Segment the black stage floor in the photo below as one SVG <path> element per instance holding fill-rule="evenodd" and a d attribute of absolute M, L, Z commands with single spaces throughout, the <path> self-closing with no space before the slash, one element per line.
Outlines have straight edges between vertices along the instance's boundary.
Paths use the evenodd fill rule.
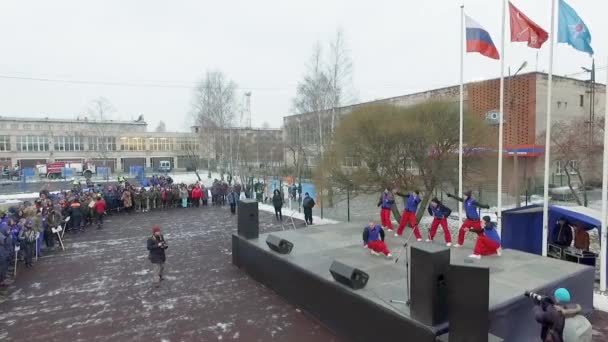
<path fill-rule="evenodd" d="M 260 235 L 259 239 L 247 240 L 233 236 L 233 259 L 235 264 L 241 267 L 259 281 L 274 289 L 280 294 L 309 312 L 338 333 L 356 340 L 367 340 L 358 333 L 351 337 L 345 321 L 343 326 L 334 321 L 340 310 L 333 315 L 314 303 L 316 294 L 305 294 L 308 290 L 302 286 L 317 286 L 314 291 L 319 292 L 330 286 L 332 295 L 328 293 L 316 293 L 321 302 L 331 301 L 337 291 L 348 292 L 346 303 L 359 301 L 379 312 L 413 323 L 409 328 L 418 328 L 426 331 L 421 340 L 447 330 L 447 324 L 432 327 L 424 326 L 410 318 L 408 305 L 391 303 L 391 299 L 406 300 L 407 288 L 405 277 L 405 253 L 402 253 L 405 239 L 387 234 L 386 241 L 393 255 L 393 260 L 380 256 L 373 256 L 362 246 L 361 235 L 363 226 L 354 224 L 338 224 L 272 233 L 294 243 L 293 251 L 288 255 L 281 255 L 270 250 L 265 243 L 267 234 Z M 574 301 L 580 304 L 588 311 L 592 311 L 594 270 L 588 267 L 513 250 L 504 250 L 502 256 L 489 256 L 473 262 L 490 268 L 490 332 L 509 341 L 520 341 L 524 338 L 538 338 L 539 327 L 534 321 L 531 313 L 532 301 L 522 295 L 525 290 L 552 293 L 553 289 L 563 286 L 570 289 Z M 354 291 L 335 283 L 328 269 L 334 259 L 365 271 L 371 277 L 365 289 Z M 466 245 L 461 248 L 451 248 L 451 263 L 461 264 L 472 253 L 472 245 Z M 289 281 L 284 276 L 294 278 L 292 285 L 301 291 L 288 290 Z M 353 315 L 347 304 L 345 316 Z M 412 238 L 412 244 L 424 244 L 428 242 L 417 242 Z M 299 277 L 301 283 L 295 282 L 295 278 Z M 399 255 L 399 263 L 394 262 Z M 311 296 L 305 301 L 302 297 Z"/>

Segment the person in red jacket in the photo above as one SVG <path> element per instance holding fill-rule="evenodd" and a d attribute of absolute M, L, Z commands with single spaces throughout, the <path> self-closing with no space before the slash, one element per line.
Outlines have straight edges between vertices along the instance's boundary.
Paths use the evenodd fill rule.
<path fill-rule="evenodd" d="M 192 200 L 195 206 L 198 207 L 200 206 L 200 202 L 202 197 L 202 191 L 199 185 L 197 184 L 192 190 Z"/>
<path fill-rule="evenodd" d="M 94 209 L 97 227 L 97 229 L 101 229 L 103 224 L 103 217 L 105 214 L 107 206 L 105 201 L 101 195 L 97 195 L 97 200 L 94 205 Z"/>

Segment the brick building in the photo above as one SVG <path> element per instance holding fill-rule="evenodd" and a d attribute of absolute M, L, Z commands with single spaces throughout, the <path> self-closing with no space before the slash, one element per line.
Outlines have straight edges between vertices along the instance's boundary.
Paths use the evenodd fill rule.
<path fill-rule="evenodd" d="M 547 107 L 548 74 L 532 72 L 505 79 L 504 132 L 505 157 L 504 162 L 504 188 L 511 193 L 514 187 L 514 174 L 518 175 L 520 185 L 530 189 L 542 184 L 542 179 L 544 168 L 544 140 L 538 141 L 545 130 Z M 286 164 L 292 164 L 297 150 L 304 152 L 307 167 L 314 167 L 320 150 L 320 141 L 326 144 L 331 137 L 331 124 L 338 125 L 341 118 L 359 106 L 375 103 L 390 103 L 402 106 L 407 106 L 432 99 L 459 102 L 459 85 L 358 104 L 320 113 L 308 113 L 288 116 L 284 118 L 284 129 L 286 148 Z M 605 111 L 605 85 L 595 83 L 595 94 L 593 107 L 590 101 L 590 82 L 567 77 L 553 76 L 552 122 L 589 117 L 592 107 L 599 118 Z M 498 138 L 498 119 L 500 79 L 491 79 L 464 84 L 465 108 L 472 113 L 482 117 Z M 554 160 L 552 164 L 552 182 L 558 185 L 564 182 L 559 162 Z M 601 176 L 596 165 L 589 165 L 585 171 L 587 179 L 594 180 Z M 488 170 L 488 181 L 496 181 L 495 170 Z M 517 171 L 514 167 L 514 154 L 517 153 Z M 323 126 L 322 134 L 319 134 L 318 126 Z M 299 144 L 303 145 L 301 149 L 295 149 Z M 601 153 L 598 159 L 601 164 Z"/>

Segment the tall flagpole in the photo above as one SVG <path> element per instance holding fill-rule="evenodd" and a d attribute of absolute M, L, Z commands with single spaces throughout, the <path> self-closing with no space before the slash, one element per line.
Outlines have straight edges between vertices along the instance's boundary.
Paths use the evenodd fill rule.
<path fill-rule="evenodd" d="M 497 230 L 499 235 L 501 235 L 502 196 L 503 156 L 503 144 L 504 112 L 504 75 L 505 53 L 505 22 L 506 0 L 502 0 L 502 8 L 501 45 L 501 57 L 500 55 L 501 63 L 500 85 L 499 108 L 499 134 L 498 155 L 497 198 Z"/>
<path fill-rule="evenodd" d="M 463 136 L 464 96 L 463 92 L 464 72 L 464 5 L 461 5 L 461 31 L 460 54 L 460 95 L 459 136 L 459 168 L 458 166 L 459 176 L 458 185 L 459 187 L 458 192 L 458 196 L 462 198 L 463 194 Z M 461 223 L 463 218 L 462 213 L 462 203 L 458 201 L 458 208 L 459 220 Z"/>
<path fill-rule="evenodd" d="M 601 250 L 600 263 L 601 266 L 600 271 L 600 289 L 602 292 L 606 292 L 606 281 L 607 279 L 606 268 L 608 245 L 607 247 L 608 239 L 608 193 L 608 72 L 607 74 L 605 105 L 604 128 L 604 145 L 603 161 L 602 194 L 602 212 L 600 232 L 600 246 Z"/>
<path fill-rule="evenodd" d="M 555 14 L 556 0 L 551 0 L 551 32 L 549 37 L 550 39 L 549 70 L 548 79 L 547 104 L 546 127 L 545 150 L 544 177 L 544 187 L 543 200 L 544 198 L 543 208 L 542 255 L 547 256 L 548 230 L 548 221 L 549 217 L 548 213 L 549 199 L 549 178 L 550 160 L 551 124 L 552 100 L 552 89 L 553 67 L 553 62 L 555 35 Z"/>

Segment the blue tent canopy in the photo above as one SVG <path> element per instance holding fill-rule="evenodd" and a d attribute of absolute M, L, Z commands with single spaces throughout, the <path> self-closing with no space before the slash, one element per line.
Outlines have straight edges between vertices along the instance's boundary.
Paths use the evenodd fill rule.
<path fill-rule="evenodd" d="M 502 212 L 502 223 L 501 236 L 503 248 L 509 248 L 539 255 L 542 255 L 543 243 L 543 234 L 542 230 L 543 222 L 543 209 L 542 205 L 535 204 L 524 207 L 506 210 Z M 595 210 L 580 206 L 568 207 L 553 205 L 549 205 L 549 229 L 548 236 L 550 237 L 555 225 L 559 218 L 564 218 L 574 225 L 581 225 L 585 230 L 598 229 L 598 236 L 601 236 L 601 213 Z M 605 254 L 605 246 L 601 246 Z"/>

